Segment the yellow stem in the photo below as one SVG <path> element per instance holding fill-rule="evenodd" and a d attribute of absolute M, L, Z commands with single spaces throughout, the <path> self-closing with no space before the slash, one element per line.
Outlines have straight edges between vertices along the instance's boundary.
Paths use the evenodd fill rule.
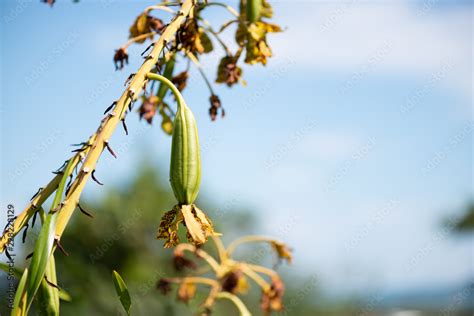
<path fill-rule="evenodd" d="M 124 115 L 129 102 L 135 101 L 142 90 L 146 80 L 146 74 L 150 72 L 155 65 L 164 46 L 165 42 L 169 42 L 191 11 L 194 6 L 194 0 L 184 0 L 179 12 L 165 30 L 157 41 L 149 55 L 130 82 L 129 86 L 124 92 L 118 101 L 112 113 L 102 122 L 97 131 L 97 136 L 95 141 L 86 158 L 78 175 L 74 181 L 68 194 L 60 210 L 58 217 L 56 229 L 56 238 L 60 239 L 65 228 L 68 223 L 77 204 L 87 181 L 95 169 L 98 160 L 112 134 Z"/>
<path fill-rule="evenodd" d="M 148 38 L 149 36 L 150 38 L 156 34 L 158 33 L 154 32 L 150 32 L 148 33 L 142 34 L 128 40 L 125 44 L 120 47 L 123 49 L 127 49 L 130 45 L 134 43 Z"/>
<path fill-rule="evenodd" d="M 219 286 L 219 283 L 215 280 L 209 278 L 201 277 L 185 277 L 181 278 L 166 278 L 166 281 L 168 281 L 172 283 L 179 283 L 177 284 L 186 283 L 191 283 L 204 284 L 212 286 Z"/>
<path fill-rule="evenodd" d="M 257 236 L 248 236 L 242 237 L 233 241 L 228 247 L 226 252 L 228 256 L 232 256 L 231 255 L 239 245 L 246 243 L 257 242 L 273 242 L 276 240 L 275 239 L 268 237 L 255 235 Z"/>
<path fill-rule="evenodd" d="M 247 266 L 245 265 L 241 265 L 242 272 L 252 279 L 253 280 L 261 287 L 264 292 L 268 291 L 270 288 L 270 286 L 267 281 L 266 281 L 259 275 L 254 271 Z"/>
<path fill-rule="evenodd" d="M 234 304 L 238 309 L 240 313 L 240 316 L 251 316 L 251 314 L 243 302 L 235 295 L 228 292 L 221 292 L 216 295 L 217 300 L 218 299 L 227 299 L 233 302 Z"/>
<path fill-rule="evenodd" d="M 273 270 L 269 268 L 258 265 L 251 264 L 247 263 L 245 263 L 245 265 L 254 271 L 257 272 L 265 274 L 271 277 L 278 277 L 278 273 Z"/>
<path fill-rule="evenodd" d="M 216 236 L 211 236 L 217 249 L 221 263 L 225 263 L 226 262 L 228 258 L 226 253 L 225 248 L 220 238 Z"/>
<path fill-rule="evenodd" d="M 217 261 L 210 255 L 205 251 L 201 249 L 196 248 L 194 245 L 190 244 L 180 244 L 176 247 L 175 251 L 183 251 L 185 250 L 194 253 L 198 256 L 200 257 L 207 262 L 212 269 L 216 272 L 216 274 L 220 275 L 221 268 Z"/>
<path fill-rule="evenodd" d="M 160 5 L 153 5 L 148 7 L 143 11 L 146 13 L 148 13 L 153 10 L 162 10 L 172 14 L 175 14 L 175 11 L 172 9 L 166 6 Z"/>
<path fill-rule="evenodd" d="M 64 174 L 59 173 L 38 193 L 36 197 L 32 199 L 25 209 L 18 215 L 13 224 L 13 229 L 10 229 L 7 227 L 0 240 L 0 253 L 3 252 L 10 238 L 12 238 L 20 232 L 22 228 L 26 226 L 28 222 L 36 211 L 41 208 L 42 204 L 55 192 Z M 72 162 L 73 168 L 71 168 L 71 172 L 89 151 L 90 147 L 95 138 L 95 134 L 89 138 L 86 144 L 82 148 L 83 150 L 77 153 L 71 158 Z M 69 176 L 70 174 L 66 175 Z"/>

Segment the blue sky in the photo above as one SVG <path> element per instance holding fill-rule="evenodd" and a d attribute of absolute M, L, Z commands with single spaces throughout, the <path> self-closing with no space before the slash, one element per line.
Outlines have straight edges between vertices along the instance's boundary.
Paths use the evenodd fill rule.
<path fill-rule="evenodd" d="M 195 71 L 184 95 L 198 120 L 203 150 L 203 171 L 202 195 L 211 196 L 222 209 L 232 201 L 259 214 L 264 223 L 261 233 L 280 236 L 294 247 L 296 259 L 292 269 L 314 273 L 326 287 L 335 291 L 386 290 L 458 285 L 473 277 L 472 237 L 456 237 L 442 226 L 443 220 L 456 217 L 472 195 L 472 6 L 466 3 L 385 1 L 363 3 L 306 1 L 299 2 L 279 1 L 274 5 L 275 21 L 287 28 L 284 33 L 271 35 L 269 40 L 275 55 L 266 67 L 243 67 L 248 87 L 216 88 L 227 111 L 226 119 L 211 123 L 207 114 L 208 92 Z M 112 62 L 113 51 L 127 40 L 129 23 L 152 1 L 83 1 L 79 4 L 59 0 L 53 9 L 33 1 L 7 1 L 1 4 L 1 101 L 2 161 L 1 204 L 13 203 L 19 213 L 35 189 L 49 181 L 51 171 L 69 156 L 69 144 L 85 140 L 96 128 L 104 108 L 121 94 L 126 77 L 139 66 L 141 47 L 130 47 L 130 65 L 122 72 L 115 72 Z M 132 117 L 128 122 L 131 135 L 127 138 L 119 130 L 110 141 L 120 156 L 117 161 L 104 157 L 98 167 L 98 175 L 105 183 L 120 185 L 129 179 L 144 152 L 167 171 L 170 141 L 157 126 L 149 127 Z M 89 183 L 83 197 L 98 198 L 104 191 L 93 183 Z M 214 8 L 207 15 L 211 21 L 225 21 L 227 12 Z M 222 52 L 203 58 L 204 66 L 212 70 Z"/>

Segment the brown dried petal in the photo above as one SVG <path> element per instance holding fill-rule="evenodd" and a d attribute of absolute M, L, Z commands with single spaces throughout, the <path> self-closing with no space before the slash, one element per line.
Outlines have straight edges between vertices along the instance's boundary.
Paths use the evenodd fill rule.
<path fill-rule="evenodd" d="M 236 65 L 235 58 L 231 56 L 226 57 L 222 58 L 219 64 L 218 68 L 218 72 L 216 82 L 219 83 L 226 83 L 229 87 L 239 82 L 240 77 L 241 79 L 242 72 L 241 68 Z"/>
<path fill-rule="evenodd" d="M 173 77 L 171 81 L 173 82 L 173 83 L 178 89 L 180 91 L 184 90 L 184 89 L 186 86 L 189 75 L 187 71 L 184 71 Z"/>
<path fill-rule="evenodd" d="M 179 223 L 183 221 L 179 207 L 175 206 L 173 209 L 165 213 L 162 218 L 160 224 L 158 232 L 157 239 L 165 239 L 164 248 L 170 248 L 178 244 L 179 244 L 178 231 L 178 227 Z"/>
<path fill-rule="evenodd" d="M 197 268 L 197 264 L 191 260 L 187 259 L 182 251 L 180 251 L 174 253 L 173 262 L 174 267 L 177 271 L 181 271 L 187 268 L 194 270 Z"/>
<path fill-rule="evenodd" d="M 156 113 L 157 106 L 158 102 L 158 97 L 154 96 L 149 96 L 151 97 L 146 98 L 143 103 L 139 109 L 139 113 L 140 119 L 145 119 L 150 125 L 152 122 L 153 118 Z"/>
<path fill-rule="evenodd" d="M 291 249 L 285 244 L 277 241 L 273 241 L 270 243 L 272 247 L 276 252 L 280 260 L 286 260 L 288 264 L 291 264 L 292 258 L 292 254 Z"/>
<path fill-rule="evenodd" d="M 162 279 L 159 279 L 156 286 L 159 291 L 164 295 L 168 294 L 171 290 L 171 285 L 169 281 L 165 278 L 160 278 Z"/>
<path fill-rule="evenodd" d="M 119 49 L 115 51 L 114 58 L 113 58 L 116 69 L 116 70 L 120 70 L 123 69 L 124 65 L 127 64 L 128 64 L 128 55 L 125 48 L 119 48 Z"/>
<path fill-rule="evenodd" d="M 222 109 L 221 102 L 218 96 L 213 94 L 210 98 L 210 103 L 211 105 L 209 109 L 209 113 L 212 121 L 213 121 L 216 119 L 218 112 L 219 109 L 223 110 L 222 111 L 222 118 L 224 115 L 224 110 Z"/>
<path fill-rule="evenodd" d="M 249 286 L 245 277 L 242 271 L 238 269 L 237 270 L 228 272 L 223 278 L 221 282 L 222 282 L 222 290 L 228 292 L 235 294 L 238 293 L 243 293 L 247 291 Z"/>
<path fill-rule="evenodd" d="M 214 232 L 212 223 L 208 217 L 198 208 L 193 204 L 191 205 L 176 205 L 172 210 L 165 213 L 162 218 L 158 232 L 157 239 L 165 239 L 165 248 L 169 248 L 175 246 L 179 243 L 178 232 L 179 224 L 183 222 L 187 230 L 188 241 L 196 246 L 201 245 L 206 242 L 209 236 L 216 235 L 220 235 Z"/>

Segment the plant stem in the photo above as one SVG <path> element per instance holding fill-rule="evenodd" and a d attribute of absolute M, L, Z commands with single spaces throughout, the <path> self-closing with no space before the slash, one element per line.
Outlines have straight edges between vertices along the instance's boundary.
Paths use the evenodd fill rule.
<path fill-rule="evenodd" d="M 240 19 L 240 15 L 239 14 L 235 9 L 228 5 L 223 3 L 217 2 L 209 2 L 204 6 L 220 6 L 226 9 L 233 15 L 238 18 Z"/>
<path fill-rule="evenodd" d="M 258 236 L 248 236 L 242 237 L 233 241 L 228 247 L 226 252 L 228 256 L 232 256 L 231 255 L 239 245 L 246 243 L 255 242 L 273 242 L 276 240 L 275 239 L 268 237 L 264 236 L 260 236 L 256 235 Z"/>
<path fill-rule="evenodd" d="M 209 90 L 212 95 L 215 95 L 211 84 L 203 70 L 201 65 L 196 57 L 191 52 L 187 52 L 186 54 L 189 58 L 195 65 L 203 78 Z"/>
<path fill-rule="evenodd" d="M 227 299 L 233 302 L 238 309 L 240 313 L 240 316 L 251 316 L 251 314 L 245 305 L 237 296 L 232 294 L 228 292 L 221 292 L 216 295 L 217 300 L 218 299 Z"/>
<path fill-rule="evenodd" d="M 218 276 L 220 273 L 220 266 L 214 258 L 205 251 L 201 249 L 196 248 L 194 245 L 188 244 L 180 244 L 176 247 L 175 251 L 179 251 L 184 250 L 194 253 L 201 258 L 206 261 L 209 265 L 216 273 Z"/>
<path fill-rule="evenodd" d="M 0 253 L 3 252 L 10 238 L 12 238 L 18 234 L 24 226 L 26 226 L 28 222 L 35 212 L 39 210 L 44 202 L 55 192 L 63 176 L 65 169 L 64 167 L 61 172 L 54 177 L 31 201 L 23 211 L 18 215 L 13 224 L 13 230 L 6 229 L 0 240 Z M 82 147 L 80 151 L 78 152 L 71 158 L 73 167 L 67 175 L 69 177 L 73 170 L 83 159 L 88 152 L 95 138 L 95 133 L 89 139 Z M 9 236 L 11 233 L 13 236 Z"/>
<path fill-rule="evenodd" d="M 146 75 L 153 69 L 166 42 L 170 41 L 195 5 L 193 0 L 184 0 L 179 12 L 166 28 L 160 37 L 156 42 L 148 58 L 144 62 L 130 82 L 129 86 L 124 92 L 118 101 L 112 113 L 103 122 L 98 128 L 95 142 L 86 158 L 78 175 L 72 184 L 71 188 L 61 208 L 58 219 L 56 230 L 56 238 L 60 239 L 71 216 L 78 203 L 81 194 L 87 181 L 95 169 L 98 160 L 106 145 L 118 124 L 124 117 L 128 102 L 134 101 L 142 90 L 144 84 L 147 79 Z"/>
<path fill-rule="evenodd" d="M 128 40 L 125 44 L 121 46 L 122 49 L 126 49 L 132 44 L 141 40 L 147 39 L 149 36 L 150 38 L 156 34 L 158 33 L 154 32 L 147 32 L 149 33 L 142 34 Z"/>

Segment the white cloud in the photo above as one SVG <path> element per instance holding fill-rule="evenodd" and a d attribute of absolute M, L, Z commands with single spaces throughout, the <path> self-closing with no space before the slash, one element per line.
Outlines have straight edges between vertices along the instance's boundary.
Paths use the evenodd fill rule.
<path fill-rule="evenodd" d="M 449 60 L 454 63 L 451 73 L 447 75 L 445 81 L 450 86 L 459 88 L 470 97 L 472 90 L 471 67 L 472 25 L 473 8 L 464 6 L 454 7 L 447 10 L 423 10 L 423 6 L 414 6 L 405 2 L 398 2 L 381 4 L 367 3 L 354 4 L 338 2 L 332 3 L 328 2 L 302 3 L 296 8 L 286 2 L 277 4 L 276 12 L 282 12 L 277 18 L 288 27 L 284 36 L 272 36 L 270 40 L 275 54 L 279 56 L 291 56 L 297 65 L 319 69 L 326 69 L 332 71 L 357 71 L 375 61 L 370 70 L 394 73 L 408 73 L 425 78 L 437 71 Z M 383 47 L 388 45 L 388 51 L 384 51 Z"/>

